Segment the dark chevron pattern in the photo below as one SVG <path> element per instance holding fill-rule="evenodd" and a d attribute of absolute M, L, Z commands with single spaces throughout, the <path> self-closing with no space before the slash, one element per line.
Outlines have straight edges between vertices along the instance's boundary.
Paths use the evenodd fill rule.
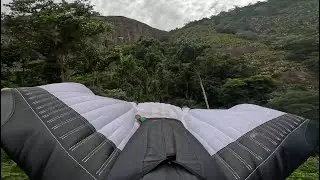
<path fill-rule="evenodd" d="M 251 174 L 256 172 L 256 170 L 266 159 L 270 157 L 285 139 L 295 130 L 302 124 L 307 120 L 290 114 L 286 114 L 281 116 L 267 122 L 250 131 L 241 137 L 236 141 L 230 144 L 212 156 L 215 160 L 216 163 L 220 165 L 221 171 L 225 172 L 226 179 L 244 179 L 248 178 Z"/>
<path fill-rule="evenodd" d="M 42 121 L 47 128 L 70 155 L 89 172 L 93 176 L 98 179 L 102 178 L 111 168 L 120 152 L 114 144 L 102 134 L 97 132 L 93 126 L 83 117 L 52 94 L 41 88 L 35 87 L 29 88 L 17 88 L 19 92 L 31 107 L 34 112 Z"/>

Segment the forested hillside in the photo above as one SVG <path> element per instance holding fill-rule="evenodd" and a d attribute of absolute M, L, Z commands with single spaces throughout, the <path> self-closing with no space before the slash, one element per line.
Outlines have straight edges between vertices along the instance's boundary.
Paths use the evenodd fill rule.
<path fill-rule="evenodd" d="M 272 88 L 272 93 L 269 94 L 267 105 L 288 112 L 297 113 L 304 116 L 318 120 L 319 116 L 318 100 L 319 76 L 319 1 L 313 0 L 270 0 L 267 2 L 261 2 L 241 8 L 237 7 L 228 12 L 223 12 L 216 16 L 188 23 L 185 27 L 173 31 L 170 40 L 171 43 L 185 44 L 194 44 L 208 46 L 211 52 L 216 51 L 222 54 L 227 54 L 231 57 L 239 58 L 243 58 L 246 63 L 258 68 L 256 73 L 266 75 L 271 77 L 279 82 L 277 88 Z"/>
<path fill-rule="evenodd" d="M 169 103 L 179 106 L 188 106 L 194 108 L 205 108 L 205 102 L 201 90 L 200 81 L 202 82 L 208 98 L 210 108 L 227 108 L 240 103 L 252 103 L 299 115 L 318 121 L 319 115 L 319 0 L 271 0 L 221 13 L 219 15 L 188 23 L 185 27 L 171 31 L 169 35 L 158 40 L 147 38 L 141 38 L 135 42 L 116 44 L 107 40 L 112 31 L 112 26 L 99 16 L 85 0 L 80 0 L 73 3 L 57 3 L 41 0 L 26 1 L 16 0 L 9 5 L 12 11 L 9 15 L 1 14 L 1 87 L 35 86 L 44 84 L 70 81 L 82 83 L 98 94 L 125 100 L 140 102 L 153 101 Z M 318 157 L 311 158 L 288 179 L 318 179 L 319 173 L 317 169 Z M 12 162 L 2 153 L 2 179 L 27 179 Z"/>

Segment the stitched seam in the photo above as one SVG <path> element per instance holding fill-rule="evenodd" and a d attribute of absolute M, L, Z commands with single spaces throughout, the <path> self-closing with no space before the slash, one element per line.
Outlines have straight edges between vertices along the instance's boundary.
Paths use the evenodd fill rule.
<path fill-rule="evenodd" d="M 54 104 L 57 103 L 57 104 L 53 106 L 59 105 L 59 99 L 56 99 L 52 101 L 52 102 L 44 104 L 45 105 L 39 106 L 35 109 L 40 110 L 43 108 L 47 108 L 46 107 Z"/>
<path fill-rule="evenodd" d="M 32 102 L 32 104 L 36 105 L 36 104 L 44 102 L 51 99 L 54 99 L 55 96 L 52 96 L 39 100 Z"/>
<path fill-rule="evenodd" d="M 286 124 L 292 128 L 294 129 L 295 127 L 284 119 L 281 119 L 280 121 Z"/>
<path fill-rule="evenodd" d="M 274 141 L 269 137 L 268 137 L 265 135 L 259 132 L 256 133 L 258 134 L 262 137 L 266 139 L 272 143 L 273 145 L 277 145 L 278 144 Z"/>
<path fill-rule="evenodd" d="M 33 94 L 33 95 L 37 94 L 41 93 L 40 94 L 44 92 L 41 90 L 36 91 L 38 90 L 34 90 L 33 92 L 29 92 L 25 94 L 28 95 L 28 96 Z"/>
<path fill-rule="evenodd" d="M 87 123 L 89 128 L 94 132 L 96 131 L 91 125 L 89 121 L 87 120 L 80 114 L 75 110 L 67 105 L 67 104 L 64 103 L 63 100 L 62 100 L 57 97 L 55 98 L 58 100 L 58 104 L 61 104 L 69 108 L 69 111 L 66 112 L 56 117 L 52 118 L 51 119 L 47 121 L 47 123 L 51 123 L 65 116 L 70 114 L 74 114 L 75 116 L 76 117 L 85 122 L 83 123 L 85 124 Z M 49 92 L 48 93 L 55 97 L 54 95 Z"/>
<path fill-rule="evenodd" d="M 106 139 L 97 147 L 91 152 L 88 154 L 87 155 L 87 156 L 82 159 L 82 161 L 87 162 L 100 148 L 107 142 L 109 142 L 109 140 L 106 136 Z M 115 131 L 109 136 L 111 136 L 117 131 Z"/>
<path fill-rule="evenodd" d="M 296 120 L 301 123 L 304 119 L 303 119 L 298 116 L 296 116 L 292 114 L 288 114 L 288 116 L 294 118 L 292 119 Z"/>
<path fill-rule="evenodd" d="M 83 162 L 86 162 L 97 152 L 105 145 L 107 141 L 105 139 L 104 141 L 91 151 L 87 156 L 82 159 Z"/>
<path fill-rule="evenodd" d="M 287 129 L 286 127 L 282 127 L 284 126 L 278 122 L 278 120 L 274 122 L 272 123 L 274 124 L 270 124 L 274 126 L 274 127 L 278 127 L 276 128 L 281 129 L 281 130 L 286 136 L 288 134 Z M 282 129 L 283 128 L 285 129 Z M 289 132 L 290 134 L 290 131 Z"/>
<path fill-rule="evenodd" d="M 66 106 L 66 109 L 68 109 L 70 110 L 63 113 L 56 117 L 52 118 L 51 119 L 47 121 L 47 123 L 51 123 L 64 117 L 64 116 L 72 114 L 75 115 L 75 118 L 79 118 L 84 122 L 83 125 L 80 126 L 66 133 L 59 138 L 63 139 L 76 132 L 80 130 L 88 125 L 89 128 L 94 132 L 95 132 L 95 129 L 92 128 L 89 122 L 73 109 L 67 105 L 61 100 L 57 97 L 52 94 L 44 89 L 41 91 L 43 91 L 54 97 L 54 101 L 57 101 L 57 103 L 56 105 Z M 60 108 L 59 111 L 62 109 L 64 109 L 64 108 Z M 68 99 L 70 98 L 65 98 Z"/>
<path fill-rule="evenodd" d="M 84 139 L 83 139 L 79 142 L 69 148 L 69 150 L 73 151 L 81 145 L 86 142 L 90 139 L 95 135 L 95 133 L 98 133 L 96 132 L 94 133 L 90 135 Z"/>
<path fill-rule="evenodd" d="M 57 102 L 58 103 L 54 106 L 60 105 L 57 107 L 62 106 L 62 108 L 60 108 L 48 113 L 49 114 L 42 115 L 43 118 L 50 117 L 48 116 L 52 115 L 58 111 L 58 112 L 62 110 L 69 110 L 67 109 L 73 110 L 73 109 L 69 107 L 69 106 L 64 103 L 59 99 L 53 95 L 48 92 L 46 92 L 50 95 L 56 98 Z M 62 114 L 64 114 L 63 112 Z"/>
<path fill-rule="evenodd" d="M 55 114 L 62 111 L 69 110 L 69 109 L 68 105 L 67 107 L 63 107 L 59 109 L 53 110 L 55 111 L 49 112 L 49 113 L 42 116 L 44 118 L 46 118 Z"/>
<path fill-rule="evenodd" d="M 44 93 L 39 95 L 29 97 L 28 99 L 31 100 L 35 99 L 36 98 L 37 98 L 48 95 L 50 94 Z"/>
<path fill-rule="evenodd" d="M 63 117 L 72 113 L 71 111 L 66 111 L 68 112 L 63 113 L 58 116 L 57 116 L 54 118 L 49 119 L 49 120 L 46 122 L 50 124 L 51 123 Z"/>
<path fill-rule="evenodd" d="M 64 139 L 69 136 L 72 135 L 72 134 L 77 132 L 82 129 L 88 125 L 87 123 L 84 124 L 74 129 L 69 131 L 63 135 L 59 137 L 62 139 Z"/>
<path fill-rule="evenodd" d="M 259 128 L 261 129 L 269 134 L 275 138 L 279 141 L 281 141 L 281 139 L 274 134 L 270 132 L 266 129 L 262 127 Z"/>
<path fill-rule="evenodd" d="M 291 116 L 287 116 L 289 117 L 285 117 L 289 119 L 290 117 L 292 121 L 297 122 L 299 123 L 297 124 L 301 123 L 301 120 L 297 118 Z"/>
<path fill-rule="evenodd" d="M 96 174 L 98 174 L 101 170 L 101 169 L 109 160 L 116 151 L 116 148 L 111 154 L 100 167 L 97 171 Z M 108 164 L 107 163 L 107 165 L 108 165 Z"/>
<path fill-rule="evenodd" d="M 98 175 L 100 176 L 109 164 L 111 161 L 112 163 L 112 160 L 115 156 L 119 150 L 120 149 L 117 149 L 110 160 L 109 161 L 100 172 Z M 111 155 L 110 154 L 110 156 L 111 156 Z"/>
<path fill-rule="evenodd" d="M 282 117 L 294 123 L 295 125 L 299 125 L 297 122 L 292 119 L 288 118 L 290 117 L 284 116 Z"/>
<path fill-rule="evenodd" d="M 245 165 L 248 170 L 252 170 L 252 167 L 239 155 L 231 149 L 228 147 L 227 146 L 227 150 L 231 152 L 235 157 Z"/>
<path fill-rule="evenodd" d="M 231 166 L 222 159 L 218 153 L 217 152 L 216 157 L 218 157 L 218 158 L 222 163 L 225 167 L 227 167 L 228 170 L 232 173 L 235 178 L 235 179 L 239 179 L 240 177 L 232 168 Z"/>
<path fill-rule="evenodd" d="M 292 131 L 284 125 L 282 124 L 280 120 L 279 120 L 275 122 L 277 124 L 286 130 L 286 133 L 290 133 Z"/>
<path fill-rule="evenodd" d="M 280 130 L 281 131 L 280 135 L 283 136 L 288 133 L 279 127 L 277 125 L 276 127 L 273 123 L 269 123 L 270 127 L 271 127 L 272 125 L 275 130 Z M 267 125 L 267 127 L 268 127 L 268 126 Z"/>
<path fill-rule="evenodd" d="M 99 132 L 97 132 L 98 136 L 99 136 L 104 139 L 108 141 L 111 146 L 115 149 L 117 149 L 117 146 L 110 140 L 105 136 Z"/>
<path fill-rule="evenodd" d="M 276 129 L 268 125 L 266 125 L 267 128 L 272 130 L 273 131 L 277 133 L 282 137 L 284 137 L 284 134 L 283 134 Z"/>
<path fill-rule="evenodd" d="M 60 99 L 49 92 L 45 90 L 43 90 L 50 94 L 57 99 L 54 100 L 57 100 L 58 104 L 64 105 L 70 108 L 70 111 L 68 111 L 59 115 L 59 116 L 52 118 L 51 119 L 47 121 L 47 123 L 51 123 L 65 116 L 70 114 L 74 114 L 75 116 L 80 118 L 85 123 L 87 123 L 89 128 L 94 132 L 96 131 L 90 124 L 88 120 L 87 120 L 72 108 L 70 107 L 66 104 Z"/>
<path fill-rule="evenodd" d="M 300 124 L 300 125 L 287 135 L 284 139 L 279 145 L 268 157 L 269 158 L 267 158 L 259 165 L 247 176 L 245 180 L 247 180 L 254 172 L 268 160 L 272 155 L 276 152 L 283 142 L 285 142 L 286 139 L 294 132 L 300 127 L 308 121 L 304 121 L 304 122 Z"/>
<path fill-rule="evenodd" d="M 19 91 L 18 92 L 24 100 L 26 103 L 30 108 L 36 116 L 37 116 L 40 121 L 46 128 L 52 136 L 61 147 L 68 156 L 72 159 L 84 170 L 94 179 L 97 180 L 89 171 L 85 168 L 75 159 L 70 154 L 62 145 L 52 133 L 46 125 L 33 109 L 23 96 Z"/>
<path fill-rule="evenodd" d="M 39 111 L 39 114 L 42 114 L 48 112 L 46 111 L 54 110 L 54 109 L 59 107 L 63 105 L 61 103 L 57 103 L 57 104 L 43 110 Z"/>
<path fill-rule="evenodd" d="M 55 126 L 50 129 L 55 130 L 68 123 L 73 121 L 77 119 L 77 117 L 72 117 L 74 118 L 71 118 L 67 120 L 62 122 Z"/>
<path fill-rule="evenodd" d="M 263 144 L 256 140 L 246 135 L 245 137 L 249 139 L 255 143 L 259 146 L 261 147 L 268 152 L 272 151 L 271 150 Z"/>
<path fill-rule="evenodd" d="M 259 160 L 263 160 L 262 159 L 259 155 L 255 153 L 247 147 L 240 143 L 241 142 L 235 141 L 237 145 L 243 148 L 244 149 L 252 155 Z"/>

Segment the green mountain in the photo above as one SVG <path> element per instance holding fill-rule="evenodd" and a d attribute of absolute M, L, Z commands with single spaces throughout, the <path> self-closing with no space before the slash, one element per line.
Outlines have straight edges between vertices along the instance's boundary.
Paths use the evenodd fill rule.
<path fill-rule="evenodd" d="M 280 56 L 272 56 L 268 55 L 268 59 L 274 58 L 278 61 L 283 59 L 303 64 L 311 70 L 317 73 L 319 72 L 319 61 L 317 60 L 319 48 L 319 1 L 313 0 L 270 0 L 267 2 L 261 2 L 241 8 L 236 8 L 228 12 L 224 12 L 210 18 L 205 18 L 198 21 L 191 22 L 184 27 L 172 32 L 172 42 L 191 41 L 191 42 L 222 46 L 231 53 L 238 55 L 245 54 L 246 49 L 256 55 L 259 51 L 272 52 Z"/>
<path fill-rule="evenodd" d="M 270 0 L 267 2 L 261 2 L 241 8 L 237 7 L 228 12 L 223 12 L 216 16 L 188 23 L 185 27 L 171 31 L 170 43 L 178 43 L 176 44 L 190 43 L 209 46 L 210 50 L 229 55 L 232 57 L 244 58 L 247 63 L 259 68 L 258 70 L 260 74 L 269 75 L 279 81 L 282 86 L 272 93 L 272 97 L 267 104 L 271 106 L 288 112 L 297 113 L 298 111 L 302 114 L 319 119 L 318 107 L 319 69 L 319 1 L 315 0 Z M 301 106 L 301 110 L 294 109 Z"/>
<path fill-rule="evenodd" d="M 100 19 L 109 23 L 112 25 L 112 33 L 108 33 L 107 36 L 108 41 L 109 41 L 115 44 L 120 44 L 131 43 L 137 41 L 142 37 L 146 37 L 153 38 L 159 40 L 160 40 L 165 36 L 166 36 L 168 32 L 160 30 L 153 28 L 148 25 L 133 19 L 128 18 L 121 16 L 109 16 L 105 17 L 103 16 L 99 16 L 94 18 L 99 19 Z"/>

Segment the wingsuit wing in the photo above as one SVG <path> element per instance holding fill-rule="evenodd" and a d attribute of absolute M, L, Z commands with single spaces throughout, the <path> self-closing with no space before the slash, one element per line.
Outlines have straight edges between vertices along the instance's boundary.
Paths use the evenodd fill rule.
<path fill-rule="evenodd" d="M 211 180 L 218 179 L 283 179 L 289 175 L 313 153 L 314 149 L 318 144 L 318 136 L 319 130 L 317 122 L 308 120 L 298 116 L 254 105 L 244 104 L 223 110 L 212 110 L 180 108 L 172 105 L 157 103 L 142 103 L 138 104 L 95 95 L 91 90 L 81 84 L 73 83 L 59 83 L 35 87 L 25 87 L 5 90 L 1 91 L 1 146 L 8 154 L 28 175 L 32 179 L 41 179 L 50 180 L 59 179 L 63 180 L 75 179 L 79 180 L 94 179 L 127 180 L 136 179 L 153 180 L 168 179 L 184 179 L 188 180 L 207 179 Z M 136 113 L 149 119 L 140 125 L 135 118 Z"/>

